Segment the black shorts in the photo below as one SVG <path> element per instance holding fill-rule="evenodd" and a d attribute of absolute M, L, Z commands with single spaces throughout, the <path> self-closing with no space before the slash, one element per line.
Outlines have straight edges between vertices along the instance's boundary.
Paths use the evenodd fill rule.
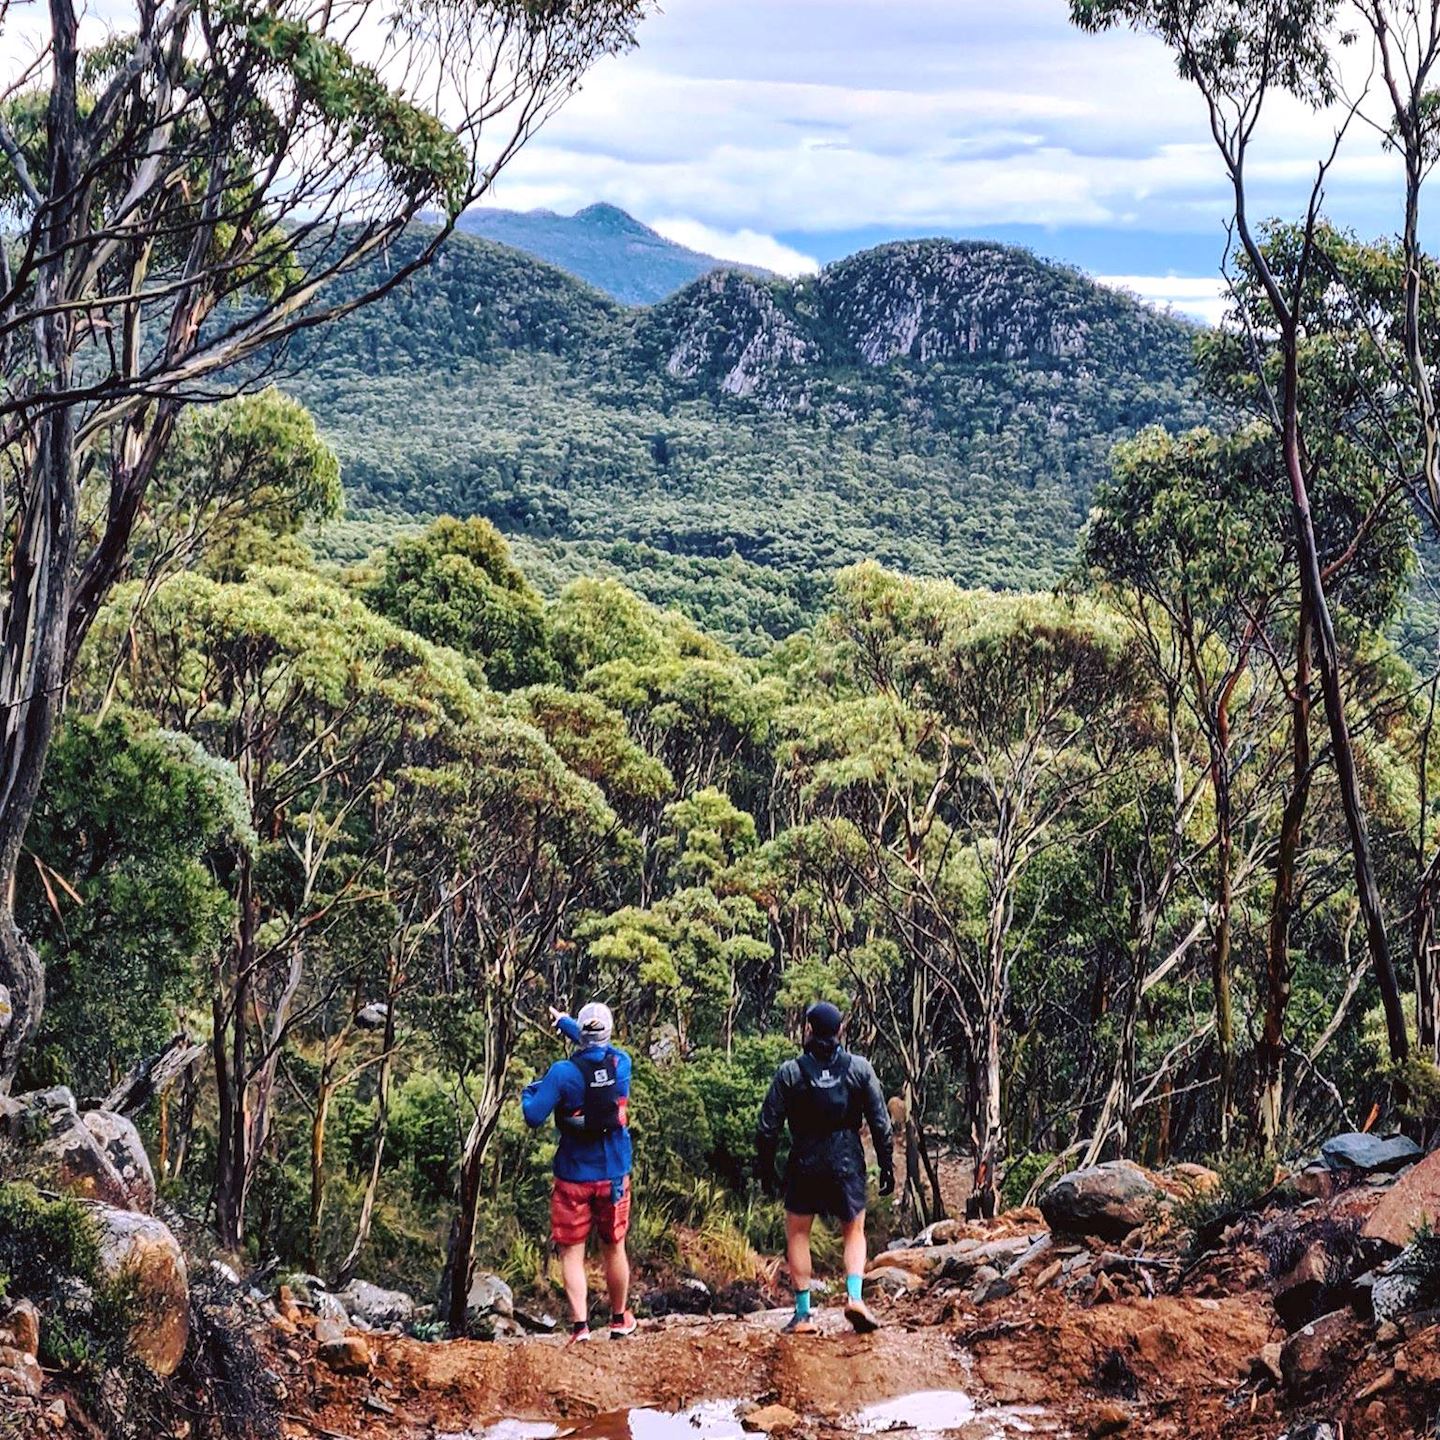
<path fill-rule="evenodd" d="M 821 1172 L 793 1174 L 787 1178 L 784 1206 L 788 1213 L 813 1216 L 818 1215 L 844 1222 L 852 1220 L 867 1209 L 867 1182 L 864 1172 L 837 1176 Z"/>

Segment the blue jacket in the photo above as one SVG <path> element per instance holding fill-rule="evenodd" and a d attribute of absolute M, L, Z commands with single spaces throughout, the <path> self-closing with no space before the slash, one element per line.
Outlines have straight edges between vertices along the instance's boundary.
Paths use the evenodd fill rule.
<path fill-rule="evenodd" d="M 632 1163 L 632 1147 L 628 1129 L 622 1128 L 603 1136 L 590 1137 L 561 1129 L 554 1159 L 554 1175 L 559 1179 L 578 1182 L 616 1181 L 630 1174 Z M 544 1076 L 525 1087 L 522 1097 L 522 1110 L 526 1123 L 534 1129 L 546 1124 L 558 1108 L 563 1113 L 578 1110 L 585 1104 L 585 1086 L 580 1071 L 566 1060 L 553 1063 Z M 632 1067 L 629 1055 L 611 1046 L 592 1045 L 575 1050 L 578 1059 L 602 1059 L 608 1051 L 615 1057 L 618 1093 L 628 1098 Z M 567 1015 L 557 1024 L 562 1033 L 578 1047 L 582 1038 L 577 1023 Z"/>

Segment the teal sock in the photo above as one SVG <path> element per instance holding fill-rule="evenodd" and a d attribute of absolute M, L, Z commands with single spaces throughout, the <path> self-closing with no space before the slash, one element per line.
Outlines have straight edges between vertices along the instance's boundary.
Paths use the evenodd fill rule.
<path fill-rule="evenodd" d="M 807 1318 L 811 1312 L 811 1293 L 809 1289 L 795 1291 L 795 1315 L 801 1318 Z"/>
<path fill-rule="evenodd" d="M 862 1295 L 862 1276 L 858 1274 L 846 1274 L 846 1288 L 848 1298 L 852 1300 L 860 1300 Z"/>

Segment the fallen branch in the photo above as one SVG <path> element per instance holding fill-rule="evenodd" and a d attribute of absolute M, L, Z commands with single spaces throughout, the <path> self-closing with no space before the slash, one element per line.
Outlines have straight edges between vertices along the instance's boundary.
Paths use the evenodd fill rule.
<path fill-rule="evenodd" d="M 128 1115 L 136 1113 L 168 1088 L 205 1053 L 205 1045 L 182 1034 L 174 1037 L 165 1048 L 156 1055 L 138 1062 L 96 1108 Z"/>

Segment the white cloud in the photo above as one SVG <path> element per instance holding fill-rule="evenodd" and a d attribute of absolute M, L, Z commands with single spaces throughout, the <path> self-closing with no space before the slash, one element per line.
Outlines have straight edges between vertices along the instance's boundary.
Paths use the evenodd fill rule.
<path fill-rule="evenodd" d="M 815 273 L 820 267 L 816 259 L 780 242 L 772 236 L 746 228 L 730 232 L 688 218 L 674 217 L 649 222 L 652 228 L 664 237 L 689 248 L 720 259 L 755 266 L 787 276 Z"/>
<path fill-rule="evenodd" d="M 640 28 L 638 51 L 605 61 L 503 175 L 493 200 L 504 205 L 571 210 L 594 199 L 610 200 L 644 219 L 681 215 L 725 233 L 812 234 L 878 227 L 945 232 L 1011 224 L 1134 228 L 1214 236 L 1217 259 L 1230 198 L 1201 103 L 1160 43 L 1126 31 L 1087 37 L 1068 25 L 1063 0 L 1008 0 L 1002 12 L 980 0 L 671 0 Z M 1333 122 L 1277 95 L 1268 107 L 1251 165 L 1256 214 L 1295 213 Z M 1393 230 L 1393 157 L 1384 157 L 1367 127 L 1357 124 L 1329 186 L 1332 211 L 1367 235 Z"/>
<path fill-rule="evenodd" d="M 1227 306 L 1225 282 L 1219 277 L 1192 277 L 1129 275 L 1095 276 L 1099 283 L 1128 292 L 1152 304 L 1169 308 L 1210 325 L 1218 324 Z"/>

